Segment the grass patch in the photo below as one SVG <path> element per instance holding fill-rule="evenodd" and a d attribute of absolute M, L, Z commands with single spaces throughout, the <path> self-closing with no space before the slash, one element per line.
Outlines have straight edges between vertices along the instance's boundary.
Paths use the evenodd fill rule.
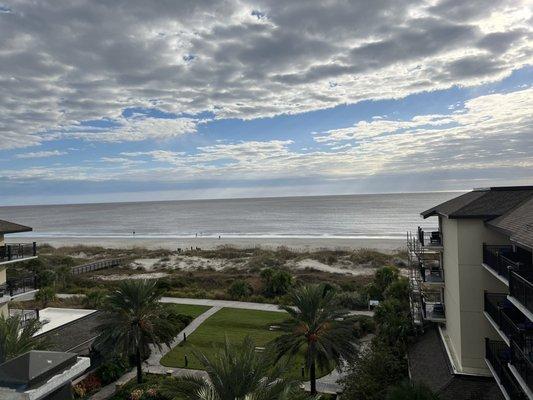
<path fill-rule="evenodd" d="M 272 340 L 281 334 L 279 331 L 269 331 L 269 326 L 278 324 L 287 318 L 287 314 L 279 312 L 273 312 L 239 309 L 223 308 L 205 321 L 194 333 L 189 336 L 186 343 L 181 343 L 165 355 L 161 360 L 163 366 L 195 369 L 201 369 L 201 365 L 194 355 L 193 349 L 203 353 L 210 357 L 217 353 L 227 337 L 233 343 L 241 343 L 246 336 L 250 336 L 257 347 L 264 347 Z M 303 364 L 303 356 L 299 355 L 290 362 L 289 376 L 296 379 L 301 379 L 301 368 Z M 321 371 L 317 375 L 322 376 L 330 371 Z M 188 359 L 188 366 L 185 367 L 185 355 Z"/>
<path fill-rule="evenodd" d="M 195 318 L 202 314 L 211 308 L 210 306 L 194 305 L 182 304 L 178 304 L 164 303 L 169 307 L 173 309 L 176 313 L 190 316 Z"/>

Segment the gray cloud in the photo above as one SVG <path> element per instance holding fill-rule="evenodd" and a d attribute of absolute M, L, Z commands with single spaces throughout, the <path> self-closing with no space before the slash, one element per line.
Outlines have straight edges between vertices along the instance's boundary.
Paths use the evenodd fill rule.
<path fill-rule="evenodd" d="M 392 0 L 360 1 L 258 0 L 252 5 L 240 0 L 214 1 L 160 0 L 147 3 L 141 0 L 117 1 L 46 1 L 12 0 L 5 5 L 6 12 L 0 13 L 0 129 L 1 149 L 36 144 L 43 140 L 42 132 L 77 126 L 80 121 L 103 118 L 119 119 L 123 109 L 129 107 L 156 107 L 169 112 L 193 114 L 211 110 L 218 117 L 254 118 L 309 111 L 367 99 L 396 98 L 424 90 L 442 89 L 456 85 L 467 86 L 498 79 L 531 62 L 530 25 L 526 14 L 527 3 L 514 1 L 478 2 L 443 0 L 431 5 L 423 1 L 400 1 Z M 146 136 L 132 135 L 132 140 L 143 140 Z M 127 131 L 119 140 L 128 140 Z"/>

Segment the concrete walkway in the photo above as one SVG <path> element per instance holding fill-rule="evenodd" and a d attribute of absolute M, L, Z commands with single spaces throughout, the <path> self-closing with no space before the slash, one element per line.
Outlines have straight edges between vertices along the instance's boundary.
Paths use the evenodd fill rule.
<path fill-rule="evenodd" d="M 161 300 L 162 303 L 183 304 L 192 305 L 198 305 L 225 308 L 233 308 L 255 310 L 262 311 L 285 312 L 280 310 L 279 306 L 275 304 L 245 302 L 237 301 L 221 300 L 203 299 L 187 298 L 163 297 Z M 349 315 L 360 315 L 373 316 L 375 311 L 362 310 L 357 311 L 351 311 Z"/>
<path fill-rule="evenodd" d="M 177 368 L 165 367 L 160 364 L 161 358 L 171 349 L 180 344 L 183 340 L 185 335 L 188 337 L 204 322 L 211 316 L 220 310 L 222 307 L 213 307 L 208 310 L 197 317 L 176 336 L 170 346 L 170 349 L 165 346 L 160 350 L 157 346 L 150 345 L 151 353 L 150 357 L 145 361 L 143 366 L 145 371 L 152 373 L 167 374 L 171 373 Z"/>

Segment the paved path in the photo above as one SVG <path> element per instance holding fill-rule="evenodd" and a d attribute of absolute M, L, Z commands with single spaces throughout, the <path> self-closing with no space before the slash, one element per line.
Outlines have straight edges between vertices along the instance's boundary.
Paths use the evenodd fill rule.
<path fill-rule="evenodd" d="M 150 357 L 145 361 L 144 366 L 146 371 L 153 373 L 167 374 L 173 371 L 176 368 L 166 367 L 161 365 L 159 360 L 170 350 L 164 345 L 161 350 L 157 346 L 150 345 L 151 353 Z M 221 309 L 221 307 L 213 307 L 208 310 L 197 317 L 176 336 L 170 346 L 171 349 L 180 344 L 184 340 L 184 335 L 189 336 L 204 322 L 211 316 Z"/>
<path fill-rule="evenodd" d="M 224 308 L 222 307 L 231 308 L 246 309 L 264 311 L 285 312 L 280 310 L 279 306 L 275 304 L 246 302 L 236 301 L 220 300 L 204 299 L 186 298 L 164 297 L 160 301 L 164 303 L 198 305 Z M 361 315 L 372 316 L 374 315 L 374 311 L 361 310 L 359 311 L 351 311 L 350 315 Z"/>

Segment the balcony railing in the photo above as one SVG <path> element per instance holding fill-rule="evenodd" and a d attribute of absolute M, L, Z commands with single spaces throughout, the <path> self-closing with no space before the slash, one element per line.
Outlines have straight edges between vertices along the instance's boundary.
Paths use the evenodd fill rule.
<path fill-rule="evenodd" d="M 485 292 L 484 297 L 484 310 L 489 315 L 509 341 L 513 337 L 524 347 L 533 337 L 533 325 L 507 298 L 506 294 L 489 293 Z"/>
<path fill-rule="evenodd" d="M 509 270 L 512 269 L 518 270 L 520 268 L 520 264 L 513 249 L 513 246 L 509 245 L 489 245 L 483 244 L 483 263 L 489 267 L 499 275 L 509 281 Z"/>
<path fill-rule="evenodd" d="M 509 294 L 522 304 L 526 309 L 533 313 L 533 273 L 510 271 L 509 288 Z"/>
<path fill-rule="evenodd" d="M 512 374 L 508 367 L 508 364 L 511 360 L 511 352 L 509 348 L 504 342 L 492 341 L 486 338 L 485 341 L 485 350 L 486 358 L 501 384 L 511 399 L 522 400 L 528 399 L 527 397 L 521 388 L 515 377 Z"/>
<path fill-rule="evenodd" d="M 0 262 L 5 262 L 27 258 L 31 257 L 35 257 L 37 254 L 37 248 L 36 241 L 32 243 L 28 243 L 6 244 L 0 246 Z"/>
<path fill-rule="evenodd" d="M 12 316 L 18 316 L 20 319 L 20 327 L 23 328 L 31 322 L 29 321 L 35 320 L 39 320 L 40 318 L 38 309 L 10 309 L 9 311 L 9 315 Z"/>
<path fill-rule="evenodd" d="M 444 272 L 440 265 L 440 262 L 435 260 L 434 262 L 426 261 L 421 261 L 419 264 L 419 269 L 421 278 L 423 282 L 432 283 L 444 283 Z"/>
<path fill-rule="evenodd" d="M 38 280 L 36 275 L 30 275 L 24 277 L 13 279 L 8 279 L 7 284 L 7 294 L 13 296 L 25 293 L 31 291 L 38 289 Z"/>
<path fill-rule="evenodd" d="M 530 347 L 529 349 L 525 349 L 518 344 L 515 340 L 511 340 L 511 364 L 515 367 L 519 374 L 530 390 L 533 389 L 533 364 L 532 360 L 533 354 Z"/>

